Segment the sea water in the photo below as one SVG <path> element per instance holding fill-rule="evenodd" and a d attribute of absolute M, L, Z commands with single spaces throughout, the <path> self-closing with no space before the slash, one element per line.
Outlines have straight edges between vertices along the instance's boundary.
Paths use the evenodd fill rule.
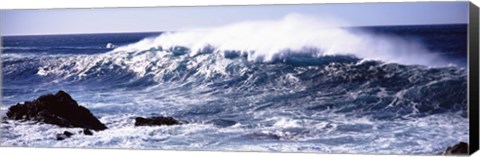
<path fill-rule="evenodd" d="M 56 147 L 164 149 L 187 150 L 311 152 L 325 153 L 412 154 L 435 154 L 460 141 L 468 141 L 469 134 L 467 112 L 467 76 L 466 63 L 467 25 L 428 25 L 325 28 L 299 21 L 287 19 L 279 21 L 242 23 L 206 30 L 178 32 L 59 35 L 27 36 L 2 36 L 2 100 L 1 113 L 4 117 L 9 106 L 34 99 L 41 95 L 62 90 L 66 91 L 81 105 L 86 107 L 110 129 L 97 132 L 92 136 L 78 135 L 62 141 L 56 141 L 55 134 L 67 130 L 74 132 L 81 130 L 77 128 L 61 128 L 52 125 L 8 120 L 1 124 L 2 146 Z M 170 116 L 189 123 L 175 126 L 134 127 L 134 118 L 138 116 Z"/>

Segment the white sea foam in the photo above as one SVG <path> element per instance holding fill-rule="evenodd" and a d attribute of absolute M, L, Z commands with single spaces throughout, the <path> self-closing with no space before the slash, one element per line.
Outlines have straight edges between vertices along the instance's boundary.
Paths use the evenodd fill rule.
<path fill-rule="evenodd" d="M 99 132 L 94 132 L 94 136 L 87 136 L 77 133 L 82 129 L 76 128 L 60 128 L 56 126 L 45 124 L 35 124 L 31 122 L 22 122 L 10 121 L 6 124 L 1 124 L 2 136 L 2 146 L 82 147 L 109 148 L 151 148 L 189 150 L 213 150 L 258 151 L 307 152 L 338 153 L 351 153 L 410 154 L 430 154 L 434 152 L 439 152 L 459 141 L 468 141 L 468 121 L 457 115 L 448 114 L 434 115 L 422 118 L 404 120 L 396 122 L 370 120 L 366 118 L 357 119 L 353 117 L 346 117 L 341 115 L 331 116 L 327 121 L 303 121 L 287 120 L 283 118 L 271 118 L 271 120 L 280 120 L 270 127 L 258 126 L 253 128 L 242 126 L 220 128 L 211 124 L 193 123 L 175 126 L 141 127 L 133 127 L 133 114 L 118 114 L 100 117 L 100 120 L 110 128 Z M 377 126 L 367 131 L 338 131 L 340 125 L 357 125 L 361 123 Z M 76 134 L 72 137 L 62 141 L 55 141 L 55 134 L 62 133 L 67 130 Z M 302 124 L 302 129 L 307 132 L 296 132 L 290 128 L 298 128 L 298 124 Z M 280 143 L 275 138 L 260 140 L 262 135 L 266 137 L 279 136 Z M 254 143 L 243 138 L 253 138 Z M 338 130 L 329 132 L 328 129 Z M 258 136 L 250 136 L 254 134 Z"/>
<path fill-rule="evenodd" d="M 283 60 L 293 55 L 301 54 L 316 57 L 335 55 L 351 55 L 368 60 L 379 60 L 387 62 L 396 62 L 404 64 L 419 64 L 433 66 L 447 65 L 440 57 L 424 48 L 421 44 L 404 39 L 388 36 L 375 35 L 356 29 L 354 30 L 342 27 L 342 23 L 330 18 L 324 19 L 313 18 L 297 14 L 292 14 L 280 20 L 266 21 L 254 21 L 238 23 L 215 28 L 187 30 L 179 32 L 165 33 L 157 37 L 151 37 L 129 45 L 119 47 L 107 53 L 91 55 L 73 55 L 69 57 L 49 58 L 43 59 L 36 75 L 45 76 L 61 76 L 57 80 L 72 78 L 79 81 L 84 78 L 101 76 L 110 71 L 119 71 L 114 68 L 120 68 L 124 71 L 116 73 L 120 75 L 129 72 L 135 73 L 136 78 L 132 78 L 132 80 L 146 76 L 152 76 L 154 81 L 163 82 L 164 76 L 188 82 L 194 82 L 201 78 L 211 79 L 219 75 L 226 77 L 232 74 L 227 71 L 227 67 L 236 61 L 225 58 L 225 51 L 234 51 L 248 56 L 248 60 L 254 62 L 269 62 Z M 170 50 L 178 46 L 188 47 L 188 55 L 175 56 Z M 198 55 L 199 51 L 208 47 L 215 48 L 213 55 Z M 187 75 L 181 72 L 185 67 L 195 73 Z M 244 67 L 238 71 L 245 72 L 248 67 Z M 298 79 L 291 77 L 292 82 Z"/>
<path fill-rule="evenodd" d="M 216 48 L 217 51 L 233 50 L 248 54 L 248 59 L 251 61 L 269 62 L 277 58 L 281 58 L 287 56 L 292 53 L 306 53 L 314 56 L 337 55 L 353 55 L 363 59 L 380 60 L 388 62 L 396 62 L 406 64 L 441 65 L 445 64 L 441 59 L 418 43 L 411 41 L 394 37 L 370 34 L 359 30 L 353 31 L 340 26 L 346 25 L 331 18 L 314 18 L 298 14 L 291 14 L 280 20 L 264 21 L 250 21 L 233 24 L 215 28 L 186 30 L 181 32 L 165 33 L 155 38 L 148 38 L 136 43 L 117 48 L 113 51 L 126 51 L 130 52 L 162 48 L 163 49 L 169 49 L 178 46 L 188 47 L 191 51 L 189 56 L 195 56 L 201 50 L 208 46 Z"/>
<path fill-rule="evenodd" d="M 180 90 L 174 85 L 161 84 L 154 89 L 120 91 L 110 90 L 106 93 L 82 92 L 76 99 L 93 112 L 109 129 L 96 133 L 92 136 L 77 135 L 63 141 L 55 141 L 55 134 L 67 130 L 75 132 L 79 130 L 60 128 L 51 125 L 15 123 L 2 124 L 3 137 L 8 137 L 0 144 L 6 146 L 16 145 L 35 146 L 132 148 L 143 148 L 221 150 L 293 151 L 334 153 L 418 153 L 422 154 L 436 152 L 460 140 L 468 141 L 468 120 L 457 115 L 444 114 L 415 119 L 399 119 L 395 121 L 373 120 L 367 117 L 360 118 L 347 114 L 336 113 L 334 109 L 320 111 L 310 114 L 301 112 L 302 104 L 292 108 L 280 106 L 257 106 L 257 109 L 263 107 L 269 110 L 254 110 L 246 109 L 235 101 L 247 100 L 252 107 L 271 94 L 257 94 L 230 102 L 233 107 L 232 113 L 242 110 L 241 117 L 253 118 L 248 122 L 239 122 L 233 126 L 222 128 L 209 123 L 210 114 L 206 116 L 207 121 L 200 117 L 185 126 L 133 127 L 133 116 L 146 116 L 151 114 L 168 115 L 190 111 L 197 111 L 196 107 L 211 107 L 200 105 L 222 99 L 212 94 L 200 94 L 210 90 L 205 86 L 201 85 L 189 90 Z M 181 62 L 188 60 L 186 69 L 198 69 L 194 75 L 203 74 L 207 77 L 217 74 L 229 75 L 225 68 L 235 61 L 221 58 L 221 53 L 214 55 L 198 55 L 194 50 L 188 55 L 172 57 L 170 52 L 149 49 L 167 48 L 178 45 L 188 47 L 193 50 L 201 49 L 207 45 L 216 47 L 218 51 L 237 49 L 247 53 L 250 60 L 266 62 L 306 47 L 317 49 L 322 51 L 299 51 L 295 53 L 312 53 L 319 56 L 325 55 L 352 54 L 362 58 L 416 64 L 432 64 L 436 57 L 416 43 L 391 37 L 373 35 L 363 32 L 355 32 L 341 28 L 328 20 L 313 19 L 299 15 L 291 15 L 279 21 L 246 22 L 203 31 L 190 31 L 165 34 L 156 38 L 150 38 L 128 46 L 118 48 L 109 53 L 94 55 L 74 55 L 53 60 L 49 58 L 42 59 L 41 67 L 37 74 L 42 76 L 57 75 L 78 79 L 90 75 L 103 75 L 102 70 L 111 71 L 115 66 L 136 73 L 138 77 L 149 75 L 160 77 L 167 75 L 178 76 L 176 70 L 182 68 Z M 295 75 L 285 75 L 286 79 L 296 83 L 299 79 Z M 277 87 L 292 89 L 286 92 L 294 93 L 303 89 L 299 85 L 298 89 L 287 87 Z M 400 99 L 406 94 L 400 91 L 396 96 Z M 229 93 L 231 89 L 223 89 L 219 92 Z M 350 93 L 352 97 L 358 97 L 360 93 Z M 192 77 L 193 81 L 203 77 Z"/>
<path fill-rule="evenodd" d="M 270 118 L 276 122 L 273 125 L 273 127 L 280 128 L 299 128 L 304 127 L 301 121 L 299 120 L 295 120 L 284 117 L 272 117 L 274 118 Z"/>

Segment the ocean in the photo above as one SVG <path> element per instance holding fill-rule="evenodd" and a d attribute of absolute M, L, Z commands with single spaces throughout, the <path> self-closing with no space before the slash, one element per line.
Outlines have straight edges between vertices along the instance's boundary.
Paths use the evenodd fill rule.
<path fill-rule="evenodd" d="M 98 34 L 17 36 L 2 36 L 2 98 L 1 115 L 5 116 L 9 107 L 18 103 L 35 99 L 41 95 L 62 90 L 67 92 L 81 105 L 89 109 L 109 129 L 97 132 L 92 136 L 77 135 L 62 141 L 56 141 L 55 134 L 66 130 L 75 131 L 82 130 L 78 128 L 60 128 L 54 125 L 8 120 L 1 124 L 1 146 L 111 148 L 237 151 L 306 152 L 327 153 L 400 154 L 436 154 L 461 141 L 469 141 L 467 106 L 467 24 L 357 27 L 333 28 L 320 29 L 303 25 L 299 27 L 277 27 L 262 29 L 247 29 L 257 24 L 243 24 L 207 31 Z M 134 127 L 134 118 L 138 116 L 170 116 L 189 123 L 175 126 Z"/>

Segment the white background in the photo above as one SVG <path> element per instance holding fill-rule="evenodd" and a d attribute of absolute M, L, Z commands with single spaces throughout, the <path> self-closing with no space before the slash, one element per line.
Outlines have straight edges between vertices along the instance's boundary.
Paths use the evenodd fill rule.
<path fill-rule="evenodd" d="M 188 6 L 219 5 L 236 5 L 259 4 L 297 4 L 320 3 L 335 3 L 368 2 L 400 2 L 423 1 L 429 1 L 427 0 L 340 0 L 230 0 L 226 1 L 218 0 L 186 0 L 166 1 L 144 0 L 2 0 L 0 3 L 0 9 L 32 9 L 55 8 L 78 8 L 121 7 L 140 7 L 163 6 Z M 139 150 L 117 149 L 90 149 L 44 148 L 24 148 L 0 147 L 0 152 L 1 156 L 14 157 L 31 156 L 68 157 L 114 156 L 125 157 L 174 156 L 187 156 L 232 157 L 289 157 L 293 156 L 298 157 L 360 157 L 364 156 L 377 157 L 386 155 L 363 155 L 341 154 L 324 154 L 302 153 L 283 153 L 237 152 L 222 152 L 200 151 L 176 151 L 154 150 Z M 471 0 L 478 6 L 480 5 L 480 0 Z M 476 152 L 473 156 L 480 157 L 480 153 Z M 401 155 L 389 155 L 393 157 L 398 157 Z M 444 0 L 434 0 L 437 1 L 446 1 Z"/>

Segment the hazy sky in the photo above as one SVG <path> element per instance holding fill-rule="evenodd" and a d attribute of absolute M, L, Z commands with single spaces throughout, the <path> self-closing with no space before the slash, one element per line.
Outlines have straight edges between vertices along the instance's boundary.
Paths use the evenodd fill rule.
<path fill-rule="evenodd" d="M 270 20 L 280 19 L 291 13 L 296 13 L 314 17 L 328 17 L 337 18 L 346 21 L 354 26 L 379 25 L 399 25 L 468 23 L 468 2 L 420 2 L 416 3 L 392 3 L 346 4 L 289 5 L 240 6 L 185 7 L 132 8 L 88 9 L 61 9 L 39 10 L 0 10 L 1 35 L 22 35 L 55 34 L 99 33 L 120 32 L 144 32 L 171 31 L 189 28 L 219 26 L 236 22 L 254 20 Z"/>

